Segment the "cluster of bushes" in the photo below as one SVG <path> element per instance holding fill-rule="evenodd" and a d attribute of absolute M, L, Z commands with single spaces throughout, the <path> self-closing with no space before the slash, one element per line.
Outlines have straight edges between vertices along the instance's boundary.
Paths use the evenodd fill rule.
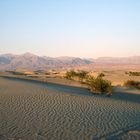
<path fill-rule="evenodd" d="M 129 71 L 131 72 L 125 72 L 125 74 L 128 74 L 130 76 L 140 76 L 140 72 L 133 72 Z"/>
<path fill-rule="evenodd" d="M 69 71 L 67 71 L 66 74 L 65 78 L 72 80 L 73 79 L 76 77 L 78 78 L 80 82 L 83 82 L 84 79 L 86 79 L 86 77 L 88 74 L 88 72 L 84 71 L 77 71 L 77 72 L 73 70 Z"/>
<path fill-rule="evenodd" d="M 7 71 L 10 73 L 14 75 L 21 75 L 25 76 L 28 75 L 22 72 L 11 71 Z"/>
<path fill-rule="evenodd" d="M 100 94 L 107 94 L 108 96 L 112 95 L 112 86 L 110 81 L 103 79 L 103 78 L 105 75 L 103 73 L 99 74 L 96 78 L 92 76 L 89 75 L 88 72 L 84 71 L 80 71 L 76 72 L 73 70 L 69 71 L 66 74 L 65 78 L 69 79 L 73 79 L 75 77 L 79 77 L 80 82 L 84 83 L 83 82 L 83 80 L 85 84 L 87 84 L 91 92 L 92 91 L 93 93 Z"/>
<path fill-rule="evenodd" d="M 134 87 L 138 89 L 140 89 L 140 82 L 139 81 L 129 80 L 125 82 L 124 85 L 125 86 L 130 87 Z"/>

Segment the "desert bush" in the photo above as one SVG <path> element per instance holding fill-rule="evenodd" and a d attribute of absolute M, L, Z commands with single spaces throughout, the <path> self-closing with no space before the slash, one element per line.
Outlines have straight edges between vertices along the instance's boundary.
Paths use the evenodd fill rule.
<path fill-rule="evenodd" d="M 130 73 L 129 72 L 125 72 L 126 75 Z"/>
<path fill-rule="evenodd" d="M 45 75 L 51 75 L 51 73 L 49 72 L 45 72 Z"/>
<path fill-rule="evenodd" d="M 129 75 L 130 76 L 140 76 L 140 72 L 131 72 L 130 70 Z"/>
<path fill-rule="evenodd" d="M 65 77 L 65 78 L 70 79 L 72 79 L 76 77 L 80 79 L 78 80 L 81 82 L 83 82 L 83 80 L 87 77 L 85 76 L 89 73 L 85 71 L 80 71 L 76 72 L 73 70 L 69 71 L 67 71 Z"/>
<path fill-rule="evenodd" d="M 12 74 L 15 75 L 20 75 L 23 76 L 21 75 L 25 76 L 28 75 L 22 72 L 11 71 Z"/>
<path fill-rule="evenodd" d="M 124 85 L 125 86 L 130 87 L 134 87 L 138 89 L 140 89 L 140 82 L 139 81 L 129 80 L 125 82 Z"/>
<path fill-rule="evenodd" d="M 101 73 L 97 76 L 102 77 L 106 76 L 105 75 L 104 73 Z"/>
<path fill-rule="evenodd" d="M 77 73 L 73 70 L 69 71 L 67 71 L 65 77 L 66 78 L 71 80 L 73 77 L 77 76 Z"/>
<path fill-rule="evenodd" d="M 94 93 L 99 94 L 103 94 L 112 95 L 112 87 L 111 82 L 102 78 L 103 76 L 102 74 L 98 75 L 97 78 L 94 77 L 90 75 L 88 75 L 88 72 L 84 71 L 80 71 L 76 72 L 72 70 L 67 72 L 66 71 L 66 75 L 65 78 L 69 79 L 73 79 L 75 77 L 79 77 L 80 81 L 81 82 L 88 85 L 89 89 Z"/>
<path fill-rule="evenodd" d="M 95 93 L 98 94 L 103 94 L 112 95 L 112 86 L 110 81 L 106 80 L 105 81 L 102 77 L 98 76 L 97 78 L 90 76 L 89 75 L 87 79 L 87 83 L 88 85 L 90 90 Z"/>
<path fill-rule="evenodd" d="M 77 72 L 76 76 L 79 78 L 80 82 L 83 82 L 84 79 L 86 79 L 86 77 L 88 73 L 89 72 L 84 71 L 81 71 Z"/>

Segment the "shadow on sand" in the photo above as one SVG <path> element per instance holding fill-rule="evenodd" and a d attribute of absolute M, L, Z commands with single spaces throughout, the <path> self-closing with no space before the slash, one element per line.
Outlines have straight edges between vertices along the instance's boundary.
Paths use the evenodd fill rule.
<path fill-rule="evenodd" d="M 10 80 L 17 80 L 22 82 L 26 82 L 26 83 L 28 82 L 33 84 L 37 84 L 44 87 L 45 88 L 46 88 L 57 91 L 65 93 L 69 93 L 73 95 L 91 96 L 95 96 L 99 98 L 107 98 L 111 100 L 113 99 L 118 100 L 126 101 L 127 102 L 131 102 L 140 103 L 140 94 L 136 94 L 132 92 L 134 91 L 132 89 L 130 93 L 123 92 L 125 91 L 122 90 L 121 92 L 121 90 L 116 92 L 115 90 L 114 94 L 110 97 L 105 96 L 107 95 L 100 95 L 102 96 L 96 95 L 88 90 L 88 89 L 80 87 L 71 86 L 59 84 L 46 82 L 33 80 L 31 78 L 30 80 L 21 78 L 11 77 L 6 76 L 2 77 Z"/>

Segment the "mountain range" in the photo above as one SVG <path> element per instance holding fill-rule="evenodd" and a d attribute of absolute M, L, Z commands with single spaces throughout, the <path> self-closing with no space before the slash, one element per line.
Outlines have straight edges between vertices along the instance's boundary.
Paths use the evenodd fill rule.
<path fill-rule="evenodd" d="M 75 68 L 80 69 L 86 69 L 90 70 L 97 69 L 104 69 L 108 68 L 110 69 L 112 68 L 117 69 L 115 68 L 121 69 L 125 69 L 123 68 L 130 69 L 140 69 L 140 56 L 124 57 L 102 57 L 95 59 L 85 59 L 77 57 L 56 57 L 56 58 L 44 56 L 38 56 L 30 53 L 27 53 L 19 55 L 9 54 L 1 54 L 0 57 L 0 71 L 10 70 L 14 70 L 18 68 L 20 68 L 30 70 L 56 70 L 75 69 Z"/>

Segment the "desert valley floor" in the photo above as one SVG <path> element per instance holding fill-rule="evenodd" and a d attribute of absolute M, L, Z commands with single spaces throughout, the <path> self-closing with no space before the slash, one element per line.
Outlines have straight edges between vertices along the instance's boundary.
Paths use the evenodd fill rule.
<path fill-rule="evenodd" d="M 77 87 L 66 86 L 55 84 L 48 83 L 44 84 L 40 83 L 22 80 L 4 78 L 0 78 L 0 140 L 79 140 L 114 139 L 121 139 L 140 140 L 140 94 L 122 93 L 120 92 L 116 93 L 111 97 L 99 96 L 91 94 L 88 90 L 83 88 Z"/>

